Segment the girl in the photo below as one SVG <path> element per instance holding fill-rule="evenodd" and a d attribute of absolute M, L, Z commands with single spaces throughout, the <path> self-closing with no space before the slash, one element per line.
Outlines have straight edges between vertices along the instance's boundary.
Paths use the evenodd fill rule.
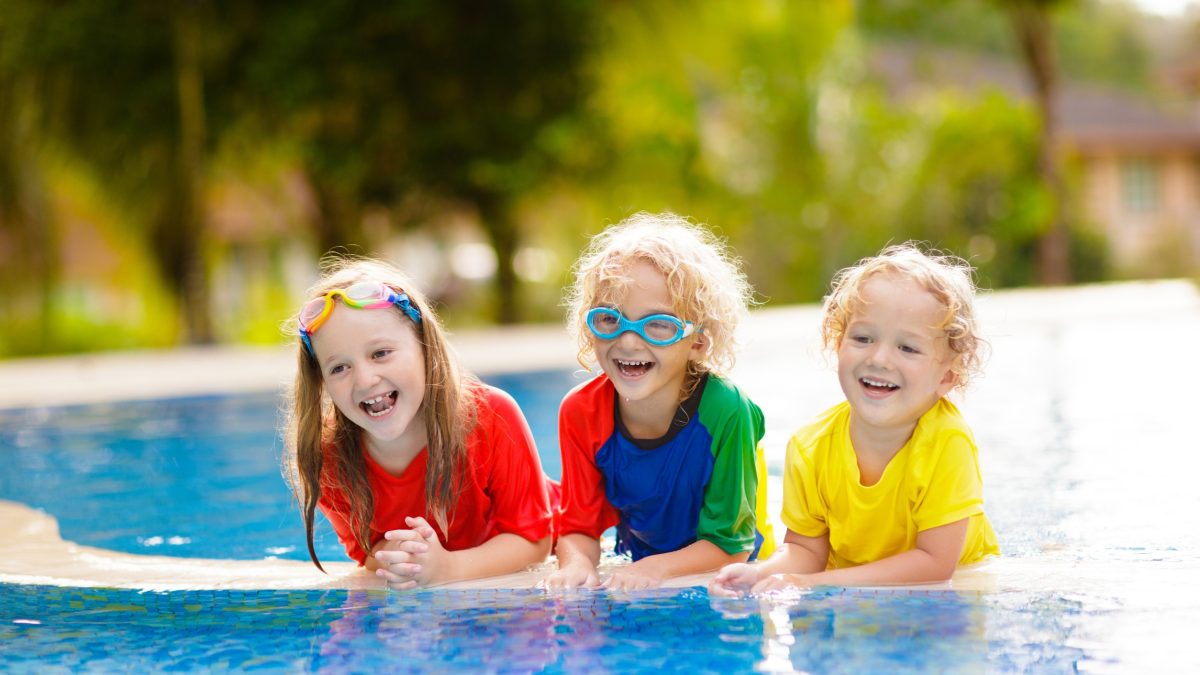
<path fill-rule="evenodd" d="M 949 580 L 958 564 L 972 563 L 999 552 L 995 535 L 983 511 L 982 483 L 974 437 L 956 407 L 944 397 L 952 390 L 963 388 L 980 363 L 980 343 L 973 311 L 974 286 L 969 265 L 958 258 L 929 255 L 908 244 L 890 248 L 839 273 L 825 302 L 822 329 L 825 347 L 836 351 L 838 378 L 847 400 L 829 410 L 794 435 L 787 448 L 782 522 L 789 528 L 777 555 L 759 565 L 734 564 L 723 568 L 710 585 L 710 593 L 725 595 L 795 586 L 909 584 Z"/>
<path fill-rule="evenodd" d="M 317 508 L 328 518 L 349 556 L 400 589 L 513 572 L 546 558 L 551 544 L 551 511 L 547 483 L 525 418 L 509 395 L 462 373 L 428 302 L 398 270 L 380 261 L 335 259 L 310 293 L 296 318 L 300 340 L 297 371 L 287 435 L 291 485 L 302 509 L 310 558 L 321 569 L 313 544 L 314 515 Z"/>
<path fill-rule="evenodd" d="M 760 483 L 756 468 L 756 447 L 764 432 L 762 411 L 720 373 L 734 364 L 733 332 L 749 301 L 750 290 L 744 277 L 713 235 L 677 216 L 639 214 L 597 236 L 576 266 L 576 279 L 569 298 L 569 328 L 578 337 L 581 364 L 592 356 L 603 372 L 567 394 L 560 408 L 559 430 L 563 467 L 562 537 L 556 548 L 560 568 L 545 581 L 550 589 L 598 585 L 599 537 L 608 527 L 617 526 L 616 552 L 631 554 L 633 563 L 614 572 L 604 585 L 616 589 L 652 588 L 668 578 L 714 569 L 723 564 L 748 558 L 763 538 L 756 535 L 756 500 Z"/>

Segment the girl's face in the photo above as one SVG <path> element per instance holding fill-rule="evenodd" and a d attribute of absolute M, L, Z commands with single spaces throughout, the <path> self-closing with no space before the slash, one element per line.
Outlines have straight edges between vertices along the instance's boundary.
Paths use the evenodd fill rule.
<path fill-rule="evenodd" d="M 952 360 L 947 337 L 939 325 L 946 310 L 931 293 L 910 280 L 886 275 L 869 278 L 864 284 L 862 294 L 863 304 L 850 319 L 837 350 L 839 382 L 851 406 L 851 432 L 911 433 L 920 417 L 954 386 L 955 376 L 951 370 Z"/>
<path fill-rule="evenodd" d="M 326 390 L 335 406 L 349 419 L 363 429 L 368 447 L 380 455 L 391 451 L 419 451 L 425 444 L 425 429 L 419 414 L 424 398 L 426 382 L 423 350 L 411 320 L 393 309 L 354 309 L 337 303 L 327 321 L 311 338 Z"/>
<path fill-rule="evenodd" d="M 613 383 L 621 399 L 620 406 L 634 402 L 662 406 L 673 411 L 678 402 L 689 360 L 699 359 L 703 354 L 703 345 L 694 334 L 668 346 L 653 346 L 631 330 L 611 340 L 590 336 L 597 362 Z M 636 261 L 626 272 L 631 282 L 620 296 L 613 299 L 615 308 L 628 319 L 635 321 L 653 314 L 674 314 L 674 305 L 664 274 L 648 261 Z"/>

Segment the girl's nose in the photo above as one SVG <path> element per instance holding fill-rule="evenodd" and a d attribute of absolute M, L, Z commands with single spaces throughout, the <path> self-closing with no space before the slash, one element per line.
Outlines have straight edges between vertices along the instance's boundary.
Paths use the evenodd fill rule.
<path fill-rule="evenodd" d="M 867 361 L 868 365 L 874 366 L 882 368 L 887 368 L 890 364 L 890 360 L 889 356 L 890 352 L 884 344 L 880 342 L 876 342 L 872 346 L 868 354 Z"/>
<path fill-rule="evenodd" d="M 355 368 L 355 386 L 360 389 L 366 389 L 374 385 L 377 379 L 377 375 L 372 364 L 367 363 L 359 366 Z"/>

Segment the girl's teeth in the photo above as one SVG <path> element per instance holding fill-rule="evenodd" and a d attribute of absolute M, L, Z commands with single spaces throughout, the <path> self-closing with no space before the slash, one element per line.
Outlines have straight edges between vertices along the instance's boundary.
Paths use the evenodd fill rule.
<path fill-rule="evenodd" d="M 895 389 L 899 386 L 892 384 L 888 383 L 874 380 L 867 378 L 862 378 L 861 381 L 869 386 L 880 387 L 885 387 L 891 389 Z"/>

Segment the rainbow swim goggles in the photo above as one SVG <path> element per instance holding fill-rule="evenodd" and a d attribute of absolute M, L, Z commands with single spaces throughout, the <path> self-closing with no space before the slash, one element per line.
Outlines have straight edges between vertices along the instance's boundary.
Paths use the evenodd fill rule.
<path fill-rule="evenodd" d="M 412 304 L 408 295 L 396 291 L 386 284 L 376 281 L 363 281 L 344 289 L 334 289 L 319 297 L 312 299 L 303 305 L 298 317 L 300 337 L 309 355 L 315 359 L 315 352 L 312 346 L 311 337 L 327 320 L 334 308 L 334 298 L 340 298 L 345 306 L 360 309 L 379 309 L 394 306 L 399 308 L 417 325 L 421 325 L 421 315 L 419 310 Z"/>
<path fill-rule="evenodd" d="M 633 331 L 649 344 L 662 347 L 672 345 L 695 332 L 695 325 L 690 322 L 685 322 L 674 316 L 667 314 L 654 314 L 635 321 L 626 318 L 619 310 L 609 307 L 596 307 L 589 310 L 586 315 L 586 325 L 596 337 L 606 340 L 612 340 L 627 332 Z"/>

